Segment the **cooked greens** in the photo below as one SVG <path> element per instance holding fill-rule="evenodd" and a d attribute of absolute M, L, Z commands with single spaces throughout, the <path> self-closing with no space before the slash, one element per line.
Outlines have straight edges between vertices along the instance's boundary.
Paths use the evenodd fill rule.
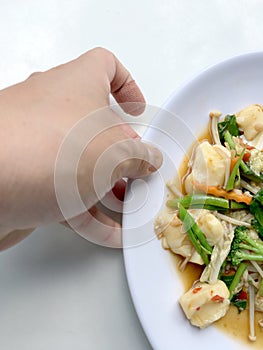
<path fill-rule="evenodd" d="M 225 133 L 228 131 L 230 135 L 234 136 L 238 136 L 240 135 L 240 131 L 237 124 L 235 115 L 226 115 L 223 121 L 218 123 L 218 129 L 221 143 L 224 143 L 225 139 Z"/>

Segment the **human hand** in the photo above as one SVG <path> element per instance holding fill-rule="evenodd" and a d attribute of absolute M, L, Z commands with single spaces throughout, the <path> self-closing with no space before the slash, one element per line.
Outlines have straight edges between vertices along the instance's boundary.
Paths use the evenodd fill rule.
<path fill-rule="evenodd" d="M 0 114 L 1 126 L 0 130 L 2 171 L 0 175 L 0 183 L 1 203 L 0 250 L 11 246 L 26 236 L 33 228 L 54 222 L 62 222 L 71 227 L 79 234 L 98 243 L 111 246 L 121 246 L 120 224 L 99 210 L 97 203 L 107 195 L 112 197 L 111 188 L 118 198 L 123 197 L 125 186 L 122 177 L 134 178 L 147 176 L 161 166 L 162 158 L 160 152 L 151 146 L 141 142 L 135 131 L 126 124 L 109 107 L 110 92 L 127 112 L 133 115 L 139 115 L 144 110 L 144 99 L 139 89 L 128 72 L 112 53 L 104 49 L 93 49 L 75 60 L 42 73 L 36 73 L 23 82 L 0 91 Z M 122 206 L 115 196 L 118 207 Z"/>

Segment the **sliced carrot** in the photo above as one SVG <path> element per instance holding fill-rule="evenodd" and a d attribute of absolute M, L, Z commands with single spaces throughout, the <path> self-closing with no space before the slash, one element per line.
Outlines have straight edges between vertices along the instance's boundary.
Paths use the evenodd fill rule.
<path fill-rule="evenodd" d="M 217 186 L 208 186 L 205 184 L 199 183 L 196 181 L 194 181 L 193 184 L 195 188 L 209 194 L 213 195 L 217 197 L 222 197 L 229 200 L 233 200 L 239 203 L 242 202 L 246 203 L 248 206 L 251 202 L 253 198 L 245 194 L 239 194 L 232 190 L 227 192 L 224 189 Z"/>
<path fill-rule="evenodd" d="M 233 157 L 235 158 L 231 158 L 230 169 L 230 173 L 231 173 L 233 169 L 235 166 L 235 165 L 239 159 L 239 157 Z"/>

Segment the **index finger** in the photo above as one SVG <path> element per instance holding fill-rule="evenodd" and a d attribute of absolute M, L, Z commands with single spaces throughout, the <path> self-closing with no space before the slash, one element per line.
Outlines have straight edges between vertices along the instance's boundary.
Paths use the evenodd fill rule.
<path fill-rule="evenodd" d="M 130 73 L 117 58 L 114 54 L 107 50 L 103 49 L 106 57 L 107 65 L 107 72 L 110 85 L 111 92 L 116 101 L 117 101 L 126 113 L 136 116 L 141 114 L 145 108 L 145 100 L 143 95 L 140 89 L 133 78 Z"/>

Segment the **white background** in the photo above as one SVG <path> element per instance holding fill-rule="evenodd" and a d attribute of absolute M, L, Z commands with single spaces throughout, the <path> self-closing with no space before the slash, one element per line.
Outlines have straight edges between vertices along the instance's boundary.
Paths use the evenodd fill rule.
<path fill-rule="evenodd" d="M 112 50 L 130 70 L 145 94 L 148 103 L 158 106 L 162 105 L 172 91 L 201 70 L 223 59 L 245 52 L 263 50 L 263 3 L 259 0 L 234 0 L 230 1 L 210 0 L 166 0 L 158 1 L 54 0 L 36 1 L 0 0 L 0 87 L 3 88 L 22 80 L 35 71 L 41 71 L 67 61 L 96 46 L 102 46 Z M 59 225 L 54 225 L 37 230 L 23 242 L 0 255 L 0 350 L 80 350 L 84 349 L 109 350 L 127 349 L 146 350 L 151 349 L 134 310 L 126 280 L 122 251 L 95 246 Z"/>

